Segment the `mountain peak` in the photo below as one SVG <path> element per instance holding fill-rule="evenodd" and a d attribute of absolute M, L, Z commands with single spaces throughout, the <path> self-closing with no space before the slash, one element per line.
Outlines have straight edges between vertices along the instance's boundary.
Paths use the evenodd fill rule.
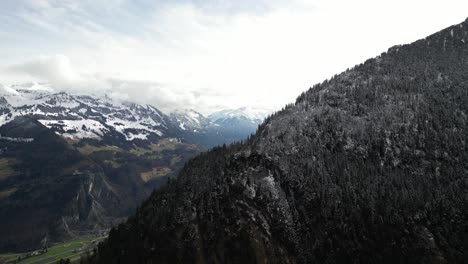
<path fill-rule="evenodd" d="M 256 123 L 261 123 L 268 115 L 268 114 L 272 112 L 266 109 L 251 107 L 246 106 L 235 109 L 227 109 L 215 112 L 207 117 L 215 123 L 223 120 L 235 118 L 238 119 L 246 119 Z"/>
<path fill-rule="evenodd" d="M 86 138 L 99 139 L 121 137 L 128 141 L 138 139 L 159 138 L 169 131 L 166 125 L 168 117 L 162 115 L 158 112 L 137 104 L 124 104 L 107 97 L 98 97 L 78 95 L 73 95 L 63 91 L 54 93 L 47 84 L 29 83 L 10 87 L 2 85 L 0 89 L 5 102 L 1 105 L 8 105 L 0 114 L 0 126 L 12 121 L 17 117 L 30 116 L 36 119 L 45 126 L 53 130 L 64 137 L 81 139 Z"/>
<path fill-rule="evenodd" d="M 189 130 L 195 132 L 199 132 L 209 126 L 210 126 L 210 121 L 204 116 L 198 112 L 192 109 L 179 109 L 172 112 L 170 116 L 174 122 L 178 124 L 179 128 L 183 130 Z"/>

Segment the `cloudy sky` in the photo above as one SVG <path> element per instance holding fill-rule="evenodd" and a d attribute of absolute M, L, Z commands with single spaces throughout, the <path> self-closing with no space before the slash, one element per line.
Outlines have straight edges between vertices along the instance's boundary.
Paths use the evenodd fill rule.
<path fill-rule="evenodd" d="M 33 81 L 49 82 L 56 89 L 84 93 L 109 93 L 119 98 L 152 104 L 167 111 L 177 108 L 194 108 L 206 114 L 218 109 L 250 106 L 275 109 L 294 100 L 300 93 L 312 85 L 382 52 L 396 44 L 409 43 L 456 23 L 460 23 L 468 17 L 468 0 L 395 0 L 391 1 L 367 0 L 128 0 L 0 0 L 0 83 L 11 84 Z"/>

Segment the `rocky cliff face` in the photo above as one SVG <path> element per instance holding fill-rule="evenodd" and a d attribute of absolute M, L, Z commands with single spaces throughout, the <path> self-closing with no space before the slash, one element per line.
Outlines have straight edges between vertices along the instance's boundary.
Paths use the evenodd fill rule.
<path fill-rule="evenodd" d="M 193 159 L 185 166 L 177 180 L 152 195 L 128 221 L 111 231 L 108 241 L 100 245 L 98 256 L 88 261 L 102 263 L 465 263 L 468 256 L 468 179 L 468 145 L 468 20 L 411 44 L 393 47 L 383 54 L 311 88 L 290 105 L 266 120 L 250 142 L 212 150 Z"/>

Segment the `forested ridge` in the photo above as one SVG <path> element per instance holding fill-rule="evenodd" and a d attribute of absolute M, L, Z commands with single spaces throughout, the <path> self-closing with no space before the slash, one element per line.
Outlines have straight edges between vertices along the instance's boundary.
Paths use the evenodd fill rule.
<path fill-rule="evenodd" d="M 82 261 L 96 263 L 467 263 L 468 256 L 468 116 L 468 20 L 411 44 L 392 47 L 385 53 L 311 88 L 298 97 L 296 101 L 270 117 L 259 127 L 257 133 L 244 142 L 207 151 L 187 163 L 178 178 L 153 194 L 128 221 L 112 230 L 108 240 L 99 246 L 98 253 Z"/>

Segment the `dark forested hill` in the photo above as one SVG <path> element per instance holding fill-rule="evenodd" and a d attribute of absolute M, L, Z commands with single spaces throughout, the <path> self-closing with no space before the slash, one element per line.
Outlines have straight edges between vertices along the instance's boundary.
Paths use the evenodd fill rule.
<path fill-rule="evenodd" d="M 468 258 L 468 60 L 468 20 L 414 43 L 391 48 L 385 53 L 311 88 L 283 110 L 268 118 L 253 137 L 244 143 L 216 149 L 198 156 L 187 164 L 177 179 L 153 194 L 128 221 L 111 231 L 108 241 L 100 245 L 98 254 L 90 261 L 101 263 L 466 263 Z"/>

